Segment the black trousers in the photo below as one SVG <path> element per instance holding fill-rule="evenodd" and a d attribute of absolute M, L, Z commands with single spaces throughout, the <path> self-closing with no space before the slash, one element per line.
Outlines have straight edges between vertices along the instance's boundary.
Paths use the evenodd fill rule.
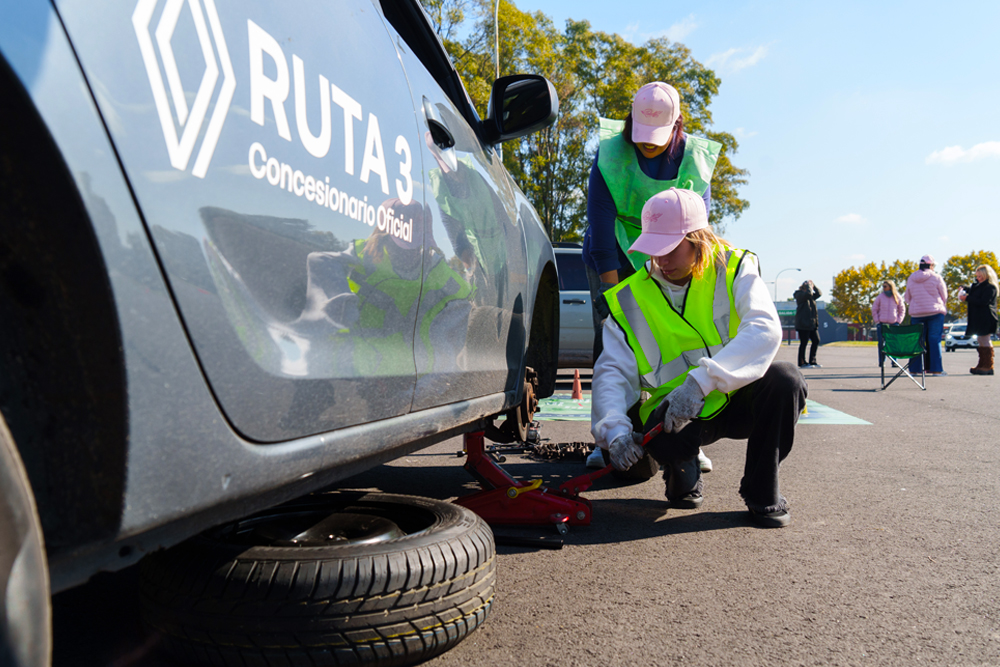
<path fill-rule="evenodd" d="M 664 469 L 668 499 L 675 500 L 692 491 L 701 492 L 702 484 L 696 460 L 699 448 L 724 438 L 748 440 L 744 472 L 739 491 L 748 508 L 758 512 L 767 513 L 787 509 L 787 500 L 780 494 L 778 476 L 780 462 L 788 456 L 793 444 L 796 424 L 807 398 L 807 384 L 799 370 L 788 362 L 774 362 L 762 378 L 734 392 L 730 397 L 730 403 L 714 418 L 707 420 L 694 420 L 678 433 L 663 433 L 647 444 L 647 450 Z M 695 481 L 693 485 L 688 481 L 680 487 L 670 482 L 674 469 L 677 477 Z M 693 460 L 695 473 L 690 473 Z"/>
<path fill-rule="evenodd" d="M 805 364 L 805 353 L 807 344 L 811 342 L 809 359 L 809 363 L 815 364 L 817 359 L 817 348 L 820 342 L 818 331 L 814 330 L 799 330 L 798 333 L 801 341 L 798 353 L 798 365 L 801 366 Z"/>

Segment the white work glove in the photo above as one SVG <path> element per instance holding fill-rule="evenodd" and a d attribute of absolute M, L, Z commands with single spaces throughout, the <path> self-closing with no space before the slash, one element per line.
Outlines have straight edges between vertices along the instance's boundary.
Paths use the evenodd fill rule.
<path fill-rule="evenodd" d="M 637 463 L 642 457 L 644 453 L 641 443 L 643 439 L 642 434 L 636 433 L 631 433 L 619 436 L 613 440 L 610 446 L 610 456 L 612 465 L 618 470 L 623 471 L 627 470 Z"/>
<path fill-rule="evenodd" d="M 704 406 L 704 395 L 701 388 L 689 373 L 683 383 L 668 394 L 664 400 L 669 403 L 663 419 L 664 431 L 669 432 L 678 432 L 692 420 L 699 415 Z"/>

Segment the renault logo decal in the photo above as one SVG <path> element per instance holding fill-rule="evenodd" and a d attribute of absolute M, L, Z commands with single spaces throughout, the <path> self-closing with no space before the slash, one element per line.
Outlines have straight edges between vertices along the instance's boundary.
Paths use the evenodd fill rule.
<path fill-rule="evenodd" d="M 167 0 L 155 30 L 155 48 L 150 26 L 158 0 L 139 0 L 132 16 L 132 22 L 139 44 L 171 163 L 174 168 L 185 171 L 201 131 L 219 79 L 219 66 L 222 71 L 222 83 L 192 170 L 194 176 L 204 178 L 213 154 L 236 87 L 234 74 L 215 5 L 213 0 Z M 205 63 L 205 70 L 193 102 L 189 109 L 171 43 L 171 39 L 185 3 L 189 6 Z"/>

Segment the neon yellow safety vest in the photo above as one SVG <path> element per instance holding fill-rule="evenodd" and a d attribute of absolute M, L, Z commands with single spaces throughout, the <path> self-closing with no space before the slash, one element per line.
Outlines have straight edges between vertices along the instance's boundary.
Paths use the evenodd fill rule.
<path fill-rule="evenodd" d="M 616 239 L 635 269 L 639 270 L 650 257 L 641 253 L 627 253 L 628 249 L 641 232 L 641 211 L 646 201 L 654 195 L 672 187 L 691 190 L 703 197 L 708 187 L 722 147 L 720 143 L 707 139 L 689 135 L 685 136 L 685 148 L 676 180 L 659 180 L 651 178 L 644 173 L 638 163 L 634 147 L 626 142 L 622 135 L 624 121 L 600 118 L 598 167 L 610 191 L 617 210 L 615 229 Z"/>
<path fill-rule="evenodd" d="M 636 358 L 642 388 L 652 393 L 651 397 L 640 408 L 640 417 L 644 423 L 666 395 L 683 382 L 688 372 L 697 366 L 700 359 L 714 356 L 735 336 L 741 321 L 735 309 L 733 286 L 740 265 L 749 251 L 716 247 L 714 257 L 722 253 L 725 265 L 714 262 L 701 278 L 691 280 L 681 310 L 676 309 L 645 267 L 605 293 L 611 315 L 625 334 L 628 343 Z M 705 397 L 705 406 L 698 417 L 711 420 L 730 402 L 727 394 L 714 390 Z"/>

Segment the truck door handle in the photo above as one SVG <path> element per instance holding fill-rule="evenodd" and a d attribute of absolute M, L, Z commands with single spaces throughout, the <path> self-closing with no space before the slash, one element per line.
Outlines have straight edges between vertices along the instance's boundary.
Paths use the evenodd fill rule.
<path fill-rule="evenodd" d="M 582 305 L 586 304 L 586 300 L 582 299 L 564 299 L 562 303 L 567 304 Z"/>
<path fill-rule="evenodd" d="M 432 118 L 427 119 L 432 140 L 439 148 L 444 149 L 452 148 L 456 143 L 450 131 L 440 122 Z"/>
<path fill-rule="evenodd" d="M 452 148 L 455 144 L 454 138 L 451 132 L 445 124 L 440 114 L 433 104 L 425 97 L 422 99 L 425 116 L 433 143 L 442 149 Z"/>

